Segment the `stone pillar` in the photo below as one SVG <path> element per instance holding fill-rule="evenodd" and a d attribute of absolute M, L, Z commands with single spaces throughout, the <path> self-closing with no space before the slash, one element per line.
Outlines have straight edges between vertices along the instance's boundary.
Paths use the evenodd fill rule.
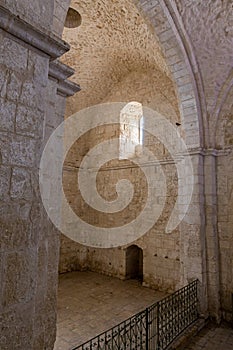
<path fill-rule="evenodd" d="M 217 189 L 218 229 L 219 252 L 220 288 L 221 305 L 222 317 L 231 323 L 232 317 L 232 304 L 233 282 L 233 256 L 232 252 L 233 242 L 233 178 L 233 147 L 224 150 L 218 151 L 218 157 L 216 158 L 217 164 Z M 231 131 L 229 127 L 229 136 Z"/>
<path fill-rule="evenodd" d="M 221 317 L 220 312 L 220 285 L 219 278 L 220 280 L 219 261 L 219 243 L 217 227 L 217 202 L 216 165 L 216 159 L 217 153 L 213 151 L 207 152 L 204 156 L 204 164 L 205 186 L 205 215 L 206 219 L 205 226 L 206 242 L 207 274 L 208 296 L 208 308 L 211 316 L 215 318 L 218 323 Z"/>
<path fill-rule="evenodd" d="M 0 350 L 19 349 L 53 349 L 56 331 L 56 294 L 59 239 L 47 217 L 40 199 L 38 172 L 41 153 L 45 142 L 51 132 L 61 122 L 64 111 L 65 98 L 80 89 L 74 84 L 66 81 L 67 76 L 72 74 L 68 67 L 52 61 L 67 51 L 70 47 L 61 40 L 52 36 L 45 34 L 11 14 L 6 8 L 0 7 L 0 39 L 1 45 L 0 64 L 1 68 L 0 73 L 0 185 L 1 200 L 0 209 Z"/>
<path fill-rule="evenodd" d="M 204 182 L 203 159 L 202 155 L 199 150 L 190 152 L 190 156 L 192 160 L 194 180 L 187 178 L 186 181 L 186 188 L 183 189 L 185 197 L 185 191 L 190 191 L 191 181 L 194 181 L 193 193 L 190 205 L 188 211 L 180 225 L 180 231 L 181 235 L 180 244 L 181 278 L 181 286 L 186 284 L 195 279 L 199 279 L 200 299 L 200 312 L 205 318 L 207 315 L 207 300 L 206 277 L 206 259 L 205 236 L 204 198 Z"/>
<path fill-rule="evenodd" d="M 219 246 L 217 228 L 217 199 L 216 192 L 217 188 L 216 181 L 216 158 L 217 152 L 210 150 L 199 150 L 190 152 L 192 159 L 194 175 L 194 190 L 188 213 L 181 224 L 181 277 L 182 279 L 181 284 L 183 285 L 193 279 L 197 278 L 200 282 L 200 312 L 205 317 L 209 315 L 213 317 L 218 321 L 220 320 L 220 293 L 219 270 Z M 187 186 L 189 184 L 187 178 Z"/>

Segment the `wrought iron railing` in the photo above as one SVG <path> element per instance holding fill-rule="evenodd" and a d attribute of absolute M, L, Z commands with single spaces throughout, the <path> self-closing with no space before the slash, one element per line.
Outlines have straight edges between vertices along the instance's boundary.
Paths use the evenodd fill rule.
<path fill-rule="evenodd" d="M 165 350 L 173 340 L 191 324 L 198 319 L 198 281 L 196 280 L 186 286 L 152 305 L 114 327 L 104 332 L 85 343 L 72 349 L 74 350 Z"/>

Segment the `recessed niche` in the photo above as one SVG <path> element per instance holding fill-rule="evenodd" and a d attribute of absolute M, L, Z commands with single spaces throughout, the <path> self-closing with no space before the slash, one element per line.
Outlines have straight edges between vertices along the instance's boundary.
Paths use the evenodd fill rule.
<path fill-rule="evenodd" d="M 76 28 L 80 26 L 82 21 L 82 19 L 80 13 L 76 10 L 72 8 L 69 8 L 67 14 L 65 22 L 65 27 L 68 28 Z"/>

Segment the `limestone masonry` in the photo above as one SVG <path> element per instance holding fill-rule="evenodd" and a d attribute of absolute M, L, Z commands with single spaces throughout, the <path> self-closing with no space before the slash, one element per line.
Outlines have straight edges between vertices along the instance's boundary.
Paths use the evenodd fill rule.
<path fill-rule="evenodd" d="M 88 270 L 124 279 L 132 277 L 130 262 L 138 254 L 141 266 L 139 274 L 143 284 L 163 292 L 172 292 L 194 279 L 200 280 L 200 313 L 205 317 L 211 316 L 218 321 L 224 319 L 230 321 L 232 317 L 233 273 L 233 69 L 233 5 L 231 0 L 207 0 L 203 1 L 171 0 L 2 0 L 0 6 L 0 242 L 0 350 L 53 350 L 56 334 L 56 305 L 58 273 L 81 270 Z M 185 184 L 178 194 L 179 179 L 174 161 L 164 145 L 148 132 L 143 132 L 143 144 L 158 158 L 166 179 L 167 193 L 160 198 L 165 204 L 160 218 L 144 236 L 128 245 L 109 249 L 88 247 L 71 240 L 57 230 L 50 220 L 42 204 L 39 186 L 39 169 L 42 152 L 50 136 L 62 121 L 82 109 L 103 103 L 135 101 L 162 114 L 177 130 L 185 142 L 193 165 L 194 189 L 188 211 L 179 226 L 169 234 L 164 231 L 178 196 L 180 208 L 187 204 L 191 178 L 182 174 Z M 79 168 L 83 159 L 93 147 L 104 141 L 127 136 L 126 123 L 119 120 L 119 125 L 101 125 L 88 131 L 74 143 L 65 157 L 62 182 L 65 195 L 73 211 L 83 220 L 96 227 L 112 228 L 125 225 L 138 216 L 146 203 L 148 186 L 143 170 L 148 164 L 139 167 L 133 162 L 143 149 L 138 146 L 130 160 L 113 159 L 102 166 L 97 173 L 97 191 L 106 201 L 117 200 L 117 181 L 128 178 L 135 188 L 132 200 L 124 210 L 111 214 L 102 212 L 88 205 L 82 198 L 77 180 Z M 140 125 L 134 136 L 141 142 L 140 117 L 132 123 Z M 157 168 L 153 162 L 152 166 L 156 174 Z"/>

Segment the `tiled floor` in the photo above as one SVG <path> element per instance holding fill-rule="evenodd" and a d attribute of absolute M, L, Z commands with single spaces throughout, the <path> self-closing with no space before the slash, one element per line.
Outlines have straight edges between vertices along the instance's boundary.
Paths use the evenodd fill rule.
<path fill-rule="evenodd" d="M 219 327 L 213 324 L 209 324 L 208 326 L 201 330 L 201 331 L 185 349 L 186 350 L 233 350 L 233 329 L 230 325 L 226 324 L 223 324 Z"/>
<path fill-rule="evenodd" d="M 141 286 L 139 282 L 135 280 L 122 281 L 118 279 L 105 276 L 90 272 L 72 272 L 60 276 L 58 295 L 58 311 L 57 340 L 55 344 L 54 350 L 67 350 L 84 342 L 104 331 L 110 328 L 165 296 L 164 293 L 158 292 Z"/>

